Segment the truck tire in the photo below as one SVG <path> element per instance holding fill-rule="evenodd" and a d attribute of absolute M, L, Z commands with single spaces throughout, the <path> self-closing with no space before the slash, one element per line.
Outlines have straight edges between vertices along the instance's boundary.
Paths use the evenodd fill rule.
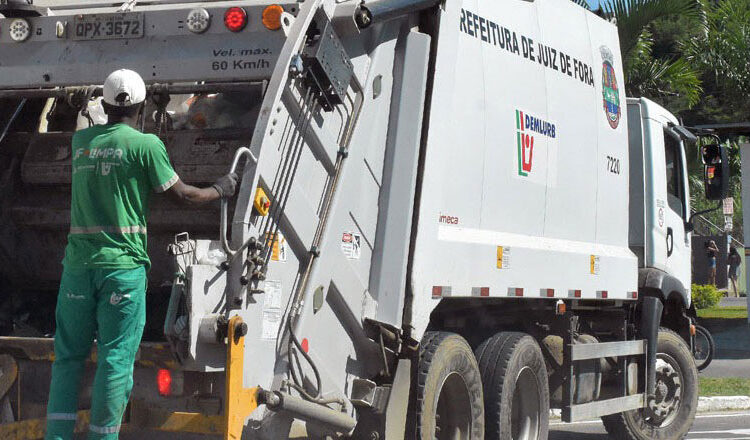
<path fill-rule="evenodd" d="M 417 439 L 424 440 L 482 440 L 484 436 L 484 412 L 482 396 L 482 385 L 476 360 L 468 343 L 459 335 L 446 332 L 426 332 L 422 340 L 420 351 L 419 367 L 416 373 L 416 427 Z"/>
<path fill-rule="evenodd" d="M 485 434 L 486 440 L 546 440 L 548 436 L 549 422 L 549 387 L 546 366 L 540 347 L 534 338 L 527 334 L 518 332 L 499 332 L 482 343 L 475 352 L 479 364 L 483 385 L 486 414 L 485 422 L 486 426 Z"/>
<path fill-rule="evenodd" d="M 661 328 L 658 337 L 658 347 L 656 373 L 656 402 L 650 403 L 650 407 L 601 417 L 605 427 L 612 438 L 619 440 L 682 440 L 690 430 L 696 413 L 698 400 L 698 374 L 692 354 L 685 342 L 678 334 L 669 329 Z"/>

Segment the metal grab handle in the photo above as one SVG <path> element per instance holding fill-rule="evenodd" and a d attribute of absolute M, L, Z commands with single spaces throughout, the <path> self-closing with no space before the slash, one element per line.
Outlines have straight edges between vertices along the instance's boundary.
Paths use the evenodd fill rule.
<path fill-rule="evenodd" d="M 667 244 L 667 256 L 669 257 L 672 255 L 674 246 L 674 239 L 673 230 L 670 226 L 667 229 L 667 234 L 666 238 Z"/>
<path fill-rule="evenodd" d="M 228 209 L 228 198 L 221 197 L 220 231 L 220 237 L 222 246 L 227 256 L 231 258 L 238 250 L 233 251 L 230 247 L 227 237 Z M 229 172 L 230 173 L 235 173 L 240 160 L 243 156 L 247 156 L 257 164 L 257 160 L 254 156 L 249 148 L 241 147 L 236 150 Z"/>

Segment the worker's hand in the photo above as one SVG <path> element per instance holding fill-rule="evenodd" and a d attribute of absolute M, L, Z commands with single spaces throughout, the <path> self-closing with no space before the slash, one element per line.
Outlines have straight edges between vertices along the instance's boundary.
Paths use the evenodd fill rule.
<path fill-rule="evenodd" d="M 238 177 L 236 173 L 230 173 L 222 177 L 217 180 L 212 187 L 218 192 L 221 198 L 227 198 L 232 197 L 235 193 L 238 180 Z"/>

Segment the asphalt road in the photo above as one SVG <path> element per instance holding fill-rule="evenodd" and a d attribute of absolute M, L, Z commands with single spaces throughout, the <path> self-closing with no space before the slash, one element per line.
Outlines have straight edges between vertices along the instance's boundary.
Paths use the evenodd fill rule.
<path fill-rule="evenodd" d="M 686 440 L 750 440 L 750 411 L 740 413 L 726 413 L 699 415 L 696 419 L 692 429 Z M 548 440 L 605 440 L 609 439 L 600 421 L 592 422 L 580 422 L 569 424 L 554 422 L 550 423 L 550 432 Z M 139 433 L 127 432 L 120 435 L 120 440 L 202 440 L 215 439 L 218 437 L 179 434 L 147 433 Z M 294 437 L 301 440 L 305 437 Z"/>
<path fill-rule="evenodd" d="M 750 440 L 750 411 L 741 413 L 728 413 L 701 415 L 697 417 L 690 433 L 685 439 L 690 440 Z M 550 427 L 549 440 L 607 440 L 608 437 L 600 421 L 582 422 L 571 424 L 552 423 Z"/>

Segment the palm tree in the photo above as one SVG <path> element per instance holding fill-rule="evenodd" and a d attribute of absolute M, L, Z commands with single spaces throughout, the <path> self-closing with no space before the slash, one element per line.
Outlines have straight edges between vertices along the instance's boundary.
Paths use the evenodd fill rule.
<path fill-rule="evenodd" d="M 698 24 L 704 23 L 703 7 L 699 0 L 604 0 L 597 14 L 617 24 L 624 69 L 626 92 L 631 96 L 644 96 L 654 98 L 674 95 L 683 97 L 689 106 L 695 105 L 699 100 L 702 90 L 698 73 L 688 61 L 681 57 L 669 59 L 658 59 L 653 56 L 653 36 L 649 29 L 653 22 L 659 19 L 674 17 L 685 17 Z M 590 8 L 586 0 L 571 0 L 583 7 Z"/>
<path fill-rule="evenodd" d="M 733 120 L 746 120 L 750 115 L 750 104 L 747 99 L 750 89 L 750 2 L 746 0 L 722 0 L 718 2 L 706 2 L 706 37 L 689 41 L 685 48 L 686 56 L 703 70 L 705 83 L 711 95 L 717 96 L 722 101 L 726 118 Z"/>

